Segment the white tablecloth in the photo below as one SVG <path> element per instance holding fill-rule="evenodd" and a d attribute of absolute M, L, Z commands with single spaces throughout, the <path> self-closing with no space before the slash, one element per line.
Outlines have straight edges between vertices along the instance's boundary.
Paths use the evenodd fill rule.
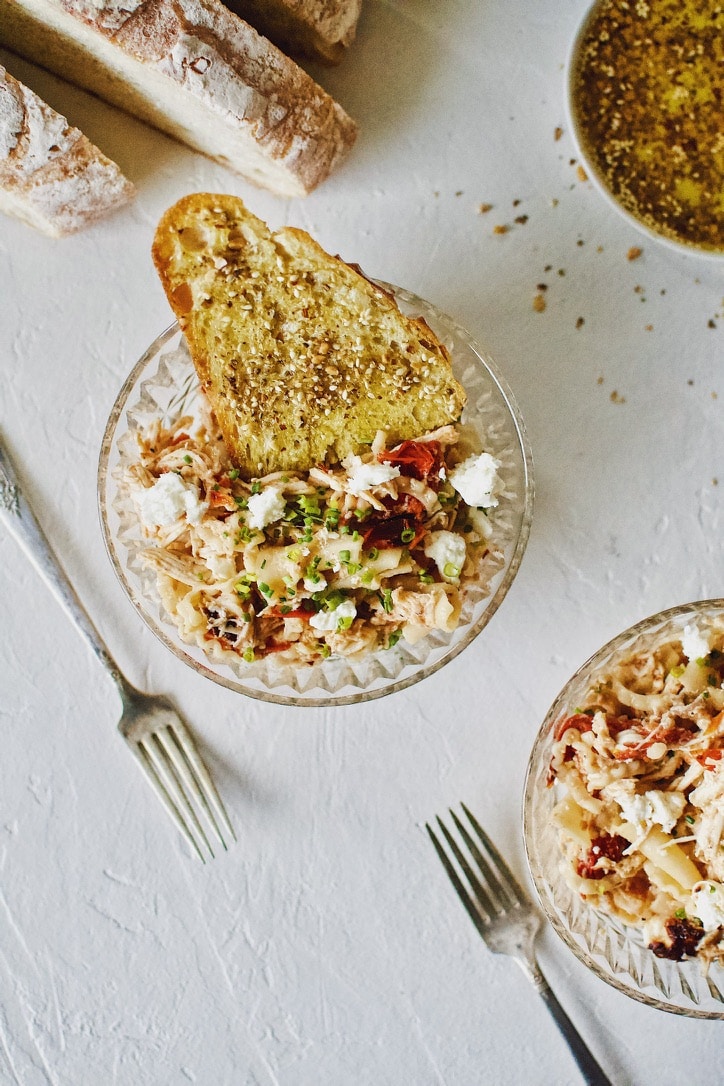
<path fill-rule="evenodd" d="M 49 538 L 128 677 L 144 689 L 173 694 L 197 734 L 239 832 L 237 847 L 205 867 L 192 860 L 113 730 L 120 710 L 115 691 L 11 537 L 0 530 L 2 790 L 0 794 L 0 1081 L 25 1086 L 238 1086 L 483 1086 L 579 1083 L 579 1074 L 550 1018 L 516 966 L 487 952 L 453 894 L 423 830 L 425 820 L 462 799 L 472 806 L 525 880 L 520 798 L 528 753 L 539 723 L 566 677 L 602 642 L 638 618 L 678 602 L 722 594 L 722 351 L 724 275 L 714 265 L 640 239 L 579 176 L 564 116 L 563 64 L 583 3 L 536 0 L 366 0 L 356 45 L 339 68 L 314 73 L 360 123 L 359 142 L 344 167 L 306 201 L 281 201 L 135 120 L 4 52 L 0 59 L 116 158 L 140 189 L 136 203 L 83 234 L 57 243 L 9 219 L 0 220 L 0 423 Z M 272 225 L 297 224 L 374 276 L 408 287 L 450 314 L 491 352 L 518 399 L 533 446 L 537 491 L 533 530 L 520 573 L 499 612 L 473 645 L 425 683 L 364 706 L 320 710 L 279 707 L 241 697 L 194 674 L 149 633 L 127 600 L 105 555 L 96 508 L 96 462 L 105 422 L 123 379 L 171 316 L 148 254 L 160 212 L 183 193 L 203 189 L 235 192 Z M 560 997 L 617 1085 L 706 1086 L 722 1078 L 721 1023 L 684 1019 L 635 1003 L 588 973 L 549 931 L 540 940 L 541 959 Z M 532 307 L 541 282 L 546 309 Z"/>

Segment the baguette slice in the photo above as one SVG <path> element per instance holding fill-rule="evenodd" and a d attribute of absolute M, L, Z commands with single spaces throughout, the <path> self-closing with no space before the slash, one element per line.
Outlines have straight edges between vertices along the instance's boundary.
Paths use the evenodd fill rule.
<path fill-rule="evenodd" d="M 126 179 L 117 165 L 107 157 L 76 128 L 0 65 L 0 211 L 12 215 L 53 237 L 61 237 L 76 232 L 130 200 L 135 194 L 134 186 Z"/>
<path fill-rule="evenodd" d="M 329 175 L 353 144 L 357 128 L 341 107 L 290 59 L 217 0 L 0 0 L 0 43 L 168 133 L 280 196 L 304 196 Z"/>
<path fill-rule="evenodd" d="M 466 396 L 453 375 L 448 351 L 423 320 L 404 317 L 392 297 L 338 257 L 328 255 L 306 232 L 289 227 L 273 232 L 234 196 L 199 193 L 184 197 L 161 216 L 152 247 L 153 260 L 170 303 L 184 333 L 201 382 L 215 412 L 226 443 L 242 474 L 248 478 L 280 470 L 306 470 L 317 463 L 334 463 L 366 446 L 381 429 L 394 441 L 413 438 L 459 418 Z"/>
<path fill-rule="evenodd" d="M 239 15 L 285 51 L 294 56 L 308 57 L 329 64 L 339 64 L 354 39 L 361 10 L 362 0 L 225 0 L 228 7 Z"/>

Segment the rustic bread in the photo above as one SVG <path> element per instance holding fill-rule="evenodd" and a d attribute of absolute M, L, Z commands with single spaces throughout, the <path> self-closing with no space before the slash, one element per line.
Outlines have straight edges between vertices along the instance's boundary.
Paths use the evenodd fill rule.
<path fill-rule="evenodd" d="M 392 297 L 338 257 L 328 255 L 306 232 L 289 227 L 273 232 L 234 196 L 199 193 L 182 198 L 161 217 L 151 251 L 163 287 L 184 333 L 199 376 L 214 409 L 224 438 L 241 472 L 248 478 L 277 470 L 306 469 L 319 462 L 335 462 L 360 449 L 383 429 L 393 441 L 415 437 L 459 418 L 466 397 L 453 375 L 449 355 L 424 320 L 404 317 Z"/>
<path fill-rule="evenodd" d="M 40 99 L 36 94 L 14 78 L 0 64 L 0 211 L 10 214 L 51 236 L 60 237 L 73 233 L 130 200 L 135 193 L 133 185 L 124 176 L 119 168 L 62 116 Z"/>
<path fill-rule="evenodd" d="M 290 59 L 217 0 L 0 0 L 0 43 L 163 130 L 281 196 L 304 196 L 329 175 L 353 144 L 357 128 L 341 107 Z"/>
<path fill-rule="evenodd" d="M 362 0 L 225 0 L 226 5 L 290 55 L 308 57 L 329 64 L 338 64 L 354 39 L 361 9 Z"/>

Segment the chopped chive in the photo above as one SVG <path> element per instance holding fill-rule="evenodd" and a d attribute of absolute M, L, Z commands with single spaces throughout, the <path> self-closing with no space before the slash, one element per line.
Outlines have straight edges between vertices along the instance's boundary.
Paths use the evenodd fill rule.
<path fill-rule="evenodd" d="M 393 606 L 392 601 L 392 591 L 389 589 L 382 589 L 379 595 L 384 611 L 390 614 Z"/>

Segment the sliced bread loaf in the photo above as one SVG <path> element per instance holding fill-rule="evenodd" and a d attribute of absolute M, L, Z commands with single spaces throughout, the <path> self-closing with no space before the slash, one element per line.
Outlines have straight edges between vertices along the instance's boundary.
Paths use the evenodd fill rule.
<path fill-rule="evenodd" d="M 228 7 L 254 26 L 263 34 L 293 56 L 305 56 L 330 64 L 339 63 L 354 39 L 361 10 L 362 0 L 225 0 Z"/>
<path fill-rule="evenodd" d="M 290 59 L 217 0 L 0 0 L 0 43 L 150 123 L 235 170 L 249 180 L 284 196 L 305 196 L 335 168 L 354 142 L 357 128 L 341 107 Z"/>
<path fill-rule="evenodd" d="M 130 200 L 136 194 L 133 185 L 126 179 L 117 165 L 109 159 L 76 128 L 0 66 L 0 211 L 14 216 L 49 235 L 59 237 L 75 232 Z"/>
<path fill-rule="evenodd" d="M 466 394 L 453 376 L 449 355 L 424 320 L 405 317 L 392 297 L 338 257 L 330 256 L 305 232 L 289 227 L 273 232 L 236 197 L 201 193 L 184 197 L 162 216 L 151 252 L 165 292 L 185 334 L 192 357 L 227 444 L 244 476 L 251 477 L 278 470 L 307 469 L 316 463 L 339 461 L 371 441 L 380 429 L 393 441 L 413 438 L 459 418 Z"/>

